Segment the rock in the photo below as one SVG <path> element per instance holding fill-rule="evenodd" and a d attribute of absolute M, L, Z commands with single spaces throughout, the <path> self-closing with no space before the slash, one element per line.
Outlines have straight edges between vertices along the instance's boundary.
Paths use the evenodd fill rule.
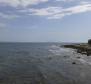
<path fill-rule="evenodd" d="M 78 59 L 82 57 L 77 57 Z"/>
<path fill-rule="evenodd" d="M 77 49 L 77 53 L 81 53 L 82 51 L 79 49 Z"/>
<path fill-rule="evenodd" d="M 91 39 L 89 39 L 88 42 L 89 45 L 91 45 Z"/>
<path fill-rule="evenodd" d="M 72 64 L 76 64 L 76 62 L 72 62 Z"/>
<path fill-rule="evenodd" d="M 48 57 L 49 60 L 53 59 L 51 58 L 53 57 Z"/>
<path fill-rule="evenodd" d="M 89 42 L 87 43 L 82 43 L 76 44 L 64 45 L 65 48 L 71 48 L 76 50 L 78 54 L 79 53 L 84 54 L 88 56 L 90 56 L 91 54 L 91 39 L 87 41 Z"/>
<path fill-rule="evenodd" d="M 66 57 L 68 56 L 63 56 Z"/>
<path fill-rule="evenodd" d="M 88 56 L 91 54 L 87 53 L 87 57 Z"/>

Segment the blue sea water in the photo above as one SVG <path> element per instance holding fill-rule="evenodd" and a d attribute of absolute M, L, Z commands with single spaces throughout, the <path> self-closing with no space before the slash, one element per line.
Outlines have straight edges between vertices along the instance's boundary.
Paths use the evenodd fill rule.
<path fill-rule="evenodd" d="M 39 63 L 41 63 L 41 58 L 46 57 L 50 54 L 52 54 L 49 51 L 49 47 L 52 45 L 60 45 L 56 43 L 0 43 L 0 84 L 39 84 L 44 81 L 42 74 L 38 68 Z"/>
<path fill-rule="evenodd" d="M 90 55 L 88 58 L 86 55 L 82 55 L 75 52 L 76 51 L 72 49 L 68 49 L 60 47 L 64 43 L 0 43 L 0 84 L 82 84 L 80 83 L 87 84 L 91 84 L 91 64 L 91 59 Z M 72 62 L 76 62 L 75 66 L 74 64 L 73 66 Z M 78 59 L 77 57 L 82 57 Z"/>

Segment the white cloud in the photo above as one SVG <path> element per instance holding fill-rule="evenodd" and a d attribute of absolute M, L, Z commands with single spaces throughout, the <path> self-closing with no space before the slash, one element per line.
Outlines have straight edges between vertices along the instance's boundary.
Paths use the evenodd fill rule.
<path fill-rule="evenodd" d="M 91 4 L 83 4 L 85 5 L 80 5 L 73 7 L 65 9 L 64 11 L 69 12 L 71 14 L 81 13 L 84 12 L 91 11 Z"/>
<path fill-rule="evenodd" d="M 45 16 L 53 15 L 57 13 L 60 13 L 60 10 L 63 8 L 59 7 L 50 7 L 46 8 L 36 9 L 31 9 L 29 10 L 31 14 L 30 15 L 34 15 Z M 31 13 L 31 12 L 32 12 L 33 13 Z"/>
<path fill-rule="evenodd" d="M 74 1 L 76 0 L 55 0 L 57 1 L 68 2 Z"/>
<path fill-rule="evenodd" d="M 47 2 L 49 0 L 0 0 L 0 5 L 6 5 L 10 6 L 15 7 L 19 6 L 24 7 L 31 5 L 36 4 L 43 2 Z"/>
<path fill-rule="evenodd" d="M 35 8 L 26 8 L 28 7 L 27 6 L 40 3 L 42 2 L 46 2 L 50 0 L 0 0 L 0 5 L 7 5 L 15 7 L 22 6 L 20 7 L 27 7 L 25 8 L 21 10 L 15 10 L 22 13 L 23 14 L 29 15 L 44 16 L 48 18 L 49 19 L 59 19 L 69 15 L 81 13 L 91 11 L 91 3 L 89 2 L 84 1 L 86 0 L 80 0 L 79 4 L 68 8 L 59 7 L 55 6 L 57 7 L 51 6 L 44 8 L 39 8 L 41 9 L 37 8 L 39 9 Z M 1 13 L 0 12 L 0 17 L 8 19 L 11 19 L 19 17 L 19 15 L 17 14 L 12 14 L 14 15 L 10 14 L 12 15 Z M 57 1 L 62 1 L 66 2 L 69 1 L 67 2 L 73 1 L 77 1 L 75 0 L 54 0 Z"/>
<path fill-rule="evenodd" d="M 14 19 L 20 17 L 20 16 L 12 14 L 13 15 L 3 14 L 5 13 L 0 13 L 0 17 L 6 19 Z"/>
<path fill-rule="evenodd" d="M 26 11 L 28 11 L 30 15 L 44 16 L 47 16 L 49 20 L 50 19 L 59 19 L 65 16 L 75 14 L 82 13 L 86 12 L 91 11 L 91 4 L 81 4 L 71 7 L 67 8 L 57 7 L 50 7 L 38 9 L 30 9 Z"/>

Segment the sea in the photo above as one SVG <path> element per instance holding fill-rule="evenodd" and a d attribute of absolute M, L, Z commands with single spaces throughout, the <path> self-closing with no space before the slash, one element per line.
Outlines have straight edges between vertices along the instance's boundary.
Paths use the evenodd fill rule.
<path fill-rule="evenodd" d="M 81 55 L 83 54 L 77 53 L 75 49 L 65 48 L 61 46 L 69 43 L 0 43 L 0 84 L 91 84 L 91 56 Z"/>

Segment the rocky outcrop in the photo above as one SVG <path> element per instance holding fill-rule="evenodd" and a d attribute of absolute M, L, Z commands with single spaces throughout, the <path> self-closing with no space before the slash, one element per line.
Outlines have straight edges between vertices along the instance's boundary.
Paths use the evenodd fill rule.
<path fill-rule="evenodd" d="M 91 47 L 91 39 L 88 40 L 88 45 L 90 45 Z"/>
<path fill-rule="evenodd" d="M 91 54 L 91 48 L 90 44 L 84 43 L 82 44 L 76 44 L 68 45 L 64 45 L 65 48 L 72 48 L 77 50 L 77 53 L 86 54 L 88 56 L 90 56 Z"/>

